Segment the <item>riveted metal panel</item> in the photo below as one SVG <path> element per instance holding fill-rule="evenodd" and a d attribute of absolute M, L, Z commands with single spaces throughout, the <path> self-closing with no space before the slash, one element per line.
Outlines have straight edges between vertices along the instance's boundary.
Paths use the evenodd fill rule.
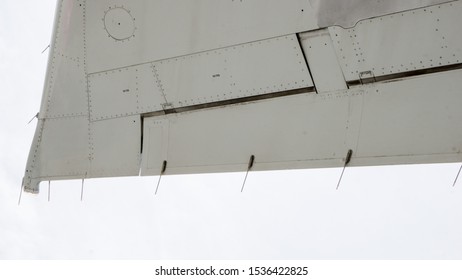
<path fill-rule="evenodd" d="M 53 80 L 48 90 L 47 110 L 45 112 L 44 116 L 47 118 L 56 118 L 82 116 L 88 116 L 88 105 L 87 84 L 83 68 L 75 63 L 64 60 L 62 60 L 54 64 L 55 72 L 53 76 Z"/>
<path fill-rule="evenodd" d="M 381 83 L 367 89 L 364 99 L 362 119 L 356 155 L 360 160 L 360 164 L 383 164 L 390 163 L 383 158 L 391 158 L 395 161 L 403 163 L 415 163 L 420 155 L 423 163 L 433 156 L 436 162 L 450 158 L 462 158 L 462 132 L 460 128 L 462 96 L 460 89 L 462 88 L 462 70 L 440 73 L 404 80 L 397 82 Z"/>
<path fill-rule="evenodd" d="M 166 102 L 157 73 L 156 72 L 154 65 L 150 63 L 151 64 L 136 66 L 137 71 L 136 80 L 137 87 L 138 107 L 138 113 L 146 113 L 160 110 L 163 108 L 162 104 Z"/>
<path fill-rule="evenodd" d="M 361 20 L 393 13 L 420 8 L 431 5 L 440 4 L 446 2 L 450 2 L 450 0 L 393 0 L 381 1 L 359 0 L 309 0 L 310 3 L 315 12 L 319 27 L 327 27 L 337 25 L 345 28 L 352 27 Z"/>
<path fill-rule="evenodd" d="M 287 36 L 270 39 L 233 47 L 229 49 L 229 70 L 232 76 L 231 81 L 233 88 L 233 94 L 240 96 L 247 96 L 309 87 L 313 86 L 307 66 L 296 35 L 289 35 Z"/>
<path fill-rule="evenodd" d="M 62 3 L 58 7 L 56 29 L 54 46 L 52 55 L 57 58 L 60 57 L 69 61 L 73 61 L 81 65 L 84 63 L 85 48 L 84 50 L 85 42 L 85 21 L 86 7 L 85 0 L 58 0 Z"/>
<path fill-rule="evenodd" d="M 462 19 L 460 15 L 462 11 L 462 1 L 453 2 L 390 15 L 361 21 L 354 28 L 346 29 L 338 27 L 329 28 L 333 38 L 337 54 L 340 59 L 342 68 L 347 81 L 359 80 L 362 73 L 371 71 L 374 76 L 387 75 L 449 65 L 459 63 L 462 59 L 462 44 L 457 27 L 462 25 Z"/>
<path fill-rule="evenodd" d="M 87 35 L 89 71 L 91 73 L 142 63 L 180 56 L 284 35 L 318 28 L 315 17 L 308 1 L 304 0 L 262 0 L 242 1 L 220 0 L 197 0 L 193 1 L 173 0 L 134 0 L 130 1 L 122 0 L 101 0 L 97 1 L 87 1 Z M 121 16 L 120 27 L 121 33 L 125 28 L 124 23 L 127 18 L 131 17 L 133 22 L 128 24 L 135 27 L 134 34 L 122 34 L 118 37 L 110 34 L 112 31 L 105 27 L 105 16 L 117 13 L 109 11 L 116 9 L 121 12 L 121 6 L 127 11 Z"/>
<path fill-rule="evenodd" d="M 169 124 L 168 141 L 168 166 L 166 174 L 203 172 L 241 171 L 246 169 L 250 155 L 255 155 L 256 159 L 255 170 L 270 169 L 275 166 L 279 168 L 296 168 L 296 166 L 332 166 L 341 165 L 346 150 L 357 138 L 356 130 L 352 130 L 352 135 L 348 133 L 349 120 L 359 120 L 359 110 L 349 110 L 350 98 L 355 98 L 346 93 L 340 93 L 333 96 L 325 96 L 321 99 L 314 94 L 303 94 L 256 102 L 240 105 L 165 116 L 153 117 L 154 120 L 168 120 Z M 157 158 L 155 162 L 162 162 L 163 158 Z"/>
<path fill-rule="evenodd" d="M 327 29 L 313 31 L 299 34 L 299 36 L 302 47 L 307 59 L 317 92 L 324 92 L 348 89 L 346 83 L 329 33 Z"/>
<path fill-rule="evenodd" d="M 37 156 L 39 171 L 38 178 L 69 177 L 83 176 L 87 172 L 89 165 L 89 148 L 88 121 L 86 117 L 68 117 L 70 118 L 48 119 L 44 122 L 43 131 L 40 140 L 40 145 L 37 149 Z"/>
<path fill-rule="evenodd" d="M 168 148 L 169 140 L 168 120 L 164 119 L 160 119 L 155 117 L 144 118 L 143 139 L 143 147 L 142 160 L 141 175 L 159 175 L 161 172 L 163 161 L 168 159 Z"/>
<path fill-rule="evenodd" d="M 154 63 L 162 89 L 167 101 L 174 107 L 180 107 L 255 95 L 309 87 L 313 86 L 307 66 L 295 35 L 290 35 L 231 47 L 162 61 Z"/>
<path fill-rule="evenodd" d="M 230 89 L 231 91 L 231 74 L 229 73 L 226 53 L 225 50 L 218 50 L 187 56 L 185 56 L 153 63 L 156 72 L 158 76 L 160 86 L 168 104 L 167 109 L 169 106 L 180 107 L 196 104 L 201 104 L 209 102 L 231 98 Z"/>
<path fill-rule="evenodd" d="M 161 104 L 165 102 L 157 83 L 154 73 L 150 64 L 138 65 L 140 66 L 127 67 L 119 69 L 91 74 L 88 78 L 91 116 L 91 120 L 98 120 L 114 118 L 139 114 L 144 112 L 162 109 Z"/>
<path fill-rule="evenodd" d="M 462 41 L 459 30 L 462 23 L 461 15 L 462 13 L 462 1 L 447 4 L 444 6 L 439 5 L 433 12 L 435 16 L 437 24 L 436 36 L 442 50 L 446 50 L 445 55 L 441 55 L 438 65 L 446 65 L 454 63 L 462 63 Z M 449 8 L 446 7 L 449 5 Z"/>
<path fill-rule="evenodd" d="M 462 133 L 459 122 L 462 116 L 459 106 L 462 102 L 460 75 L 462 71 L 452 71 L 386 83 L 371 84 L 348 90 L 321 94 L 304 94 L 248 103 L 240 105 L 155 117 L 151 119 L 158 121 L 168 121 L 168 166 L 166 174 L 237 171 L 246 170 L 250 155 L 256 155 L 253 170 L 265 170 L 291 168 L 334 167 L 341 166 L 348 150 L 353 149 L 352 166 L 440 162 L 453 162 L 462 160 Z M 153 159 L 158 169 L 166 154 L 161 154 L 159 149 Z M 157 173 L 147 172 L 143 175 L 159 174 L 156 168 Z"/>
<path fill-rule="evenodd" d="M 58 1 L 55 23 L 55 29 L 52 40 L 46 81 L 44 89 L 40 114 L 42 118 L 53 118 L 83 116 L 88 114 L 84 58 L 84 6 L 81 1 L 62 0 L 64 1 Z"/>
<path fill-rule="evenodd" d="M 91 169 L 88 175 L 90 177 L 119 176 L 133 176 L 139 174 L 140 162 L 141 140 L 141 123 L 139 115 L 93 122 L 91 124 L 91 145 L 90 149 Z"/>

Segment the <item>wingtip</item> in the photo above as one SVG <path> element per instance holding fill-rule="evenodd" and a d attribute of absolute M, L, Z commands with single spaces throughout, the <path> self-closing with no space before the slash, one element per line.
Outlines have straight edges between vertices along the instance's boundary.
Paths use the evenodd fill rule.
<path fill-rule="evenodd" d="M 22 187 L 23 191 L 28 193 L 37 194 L 39 193 L 39 186 L 40 182 L 41 181 L 28 178 L 24 178 L 22 183 Z"/>

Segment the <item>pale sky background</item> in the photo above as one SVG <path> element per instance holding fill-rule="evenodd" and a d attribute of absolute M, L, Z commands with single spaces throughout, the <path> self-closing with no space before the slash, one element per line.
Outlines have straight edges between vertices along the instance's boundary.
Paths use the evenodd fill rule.
<path fill-rule="evenodd" d="M 453 164 L 352 168 L 347 168 L 339 191 L 335 190 L 341 169 L 306 170 L 250 173 L 244 193 L 239 193 L 245 173 L 163 177 L 158 196 L 154 196 L 157 177 L 86 180 L 84 201 L 80 202 L 80 181 L 51 182 L 51 202 L 47 202 L 47 183 L 42 183 L 40 195 L 23 194 L 21 206 L 17 205 L 21 182 L 36 123 L 26 124 L 38 111 L 43 87 L 48 51 L 41 54 L 50 41 L 55 5 L 55 0 L 32 1 L 1 0 L 0 5 L 0 160 L 0 259 L 462 259 L 462 179 L 453 189 L 452 184 L 461 164 Z"/>

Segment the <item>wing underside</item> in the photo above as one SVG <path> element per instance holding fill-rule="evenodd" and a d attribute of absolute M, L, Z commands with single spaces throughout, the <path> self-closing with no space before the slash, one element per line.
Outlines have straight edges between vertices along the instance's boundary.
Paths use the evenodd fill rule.
<path fill-rule="evenodd" d="M 30 152 L 23 184 L 25 191 L 38 192 L 39 181 L 120 176 L 159 175 L 166 160 L 166 174 L 246 171 L 251 154 L 255 156 L 254 170 L 343 167 L 348 150 L 353 150 L 350 166 L 452 162 L 462 161 L 462 132 L 460 128 L 462 97 L 462 40 L 457 27 L 462 26 L 462 1 L 391 1 L 373 6 L 370 1 L 317 1 L 293 0 L 219 1 L 215 0 L 183 1 L 62 0 L 58 2 L 47 74 L 37 128 Z M 334 9 L 338 16 L 331 17 Z"/>

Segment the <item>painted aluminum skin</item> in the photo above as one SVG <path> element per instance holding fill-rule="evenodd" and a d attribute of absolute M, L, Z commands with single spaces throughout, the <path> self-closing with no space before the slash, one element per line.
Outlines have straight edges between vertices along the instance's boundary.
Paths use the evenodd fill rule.
<path fill-rule="evenodd" d="M 353 150 L 350 166 L 452 162 L 462 161 L 462 38 L 459 30 L 462 25 L 462 1 L 415 0 L 411 1 L 323 0 L 199 0 L 191 1 L 169 0 L 58 0 L 55 22 L 41 107 L 23 182 L 24 191 L 38 193 L 40 181 L 104 177 L 149 175 L 174 174 L 245 171 L 253 154 L 253 170 L 342 167 L 348 151 Z"/>

